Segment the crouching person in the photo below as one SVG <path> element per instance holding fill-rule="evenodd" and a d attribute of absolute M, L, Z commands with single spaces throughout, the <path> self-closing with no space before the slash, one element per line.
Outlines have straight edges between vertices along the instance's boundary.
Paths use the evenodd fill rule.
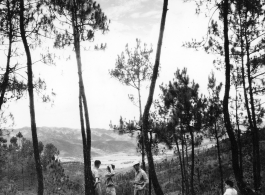
<path fill-rule="evenodd" d="M 145 190 L 146 192 L 145 186 L 149 183 L 148 178 L 148 177 L 145 171 L 140 168 L 140 162 L 135 162 L 133 165 L 133 166 L 135 170 L 135 179 L 133 183 L 134 185 L 134 195 L 145 195 Z"/>
<path fill-rule="evenodd" d="M 114 168 L 115 170 L 115 165 L 111 165 L 107 166 L 107 173 L 105 174 L 106 180 L 106 195 L 116 195 L 115 185 L 113 179 L 113 178 L 115 175 Z"/>

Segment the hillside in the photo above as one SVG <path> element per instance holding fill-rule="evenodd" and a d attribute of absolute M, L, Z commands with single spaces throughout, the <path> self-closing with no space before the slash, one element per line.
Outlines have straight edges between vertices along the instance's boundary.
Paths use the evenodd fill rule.
<path fill-rule="evenodd" d="M 67 128 L 47 127 L 38 127 L 38 135 L 39 141 L 41 141 L 45 144 L 50 143 L 54 144 L 60 151 L 60 157 L 67 158 L 71 158 L 73 159 L 78 158 L 82 158 L 82 139 L 80 130 L 76 129 Z M 133 138 L 127 135 L 119 135 L 110 130 L 100 129 L 92 129 L 91 135 L 92 137 L 92 157 L 101 156 L 123 152 L 129 152 L 133 154 L 136 153 L 136 142 L 135 138 Z M 24 128 L 15 129 L 8 138 L 15 136 L 20 131 L 24 137 L 31 140 L 31 131 L 29 127 L 22 127 Z"/>

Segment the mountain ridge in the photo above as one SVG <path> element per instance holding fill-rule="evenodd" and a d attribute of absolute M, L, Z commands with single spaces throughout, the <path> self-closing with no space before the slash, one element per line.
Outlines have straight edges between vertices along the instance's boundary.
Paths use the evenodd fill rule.
<path fill-rule="evenodd" d="M 38 140 L 43 142 L 44 144 L 51 143 L 55 145 L 59 149 L 60 153 L 60 157 L 67 158 L 83 158 L 83 151 L 81 131 L 80 129 L 69 128 L 65 127 L 43 127 L 37 127 Z M 91 142 L 92 146 L 91 149 L 91 153 L 92 157 L 101 156 L 123 152 L 135 154 L 137 145 L 135 137 L 131 137 L 128 135 L 119 135 L 113 131 L 99 128 L 91 128 Z M 16 135 L 20 131 L 25 139 L 31 139 L 31 127 L 23 127 L 19 128 L 13 130 L 10 134 L 9 138 Z"/>

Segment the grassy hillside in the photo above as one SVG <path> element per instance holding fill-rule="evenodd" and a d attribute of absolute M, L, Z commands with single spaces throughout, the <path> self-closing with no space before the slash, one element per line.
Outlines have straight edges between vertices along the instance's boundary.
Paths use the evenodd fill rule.
<path fill-rule="evenodd" d="M 217 157 L 217 150 L 215 146 L 207 149 L 201 149 L 199 153 L 196 155 L 195 178 L 195 184 L 196 194 L 201 195 L 221 195 L 220 180 L 220 175 Z M 155 164 L 157 174 L 161 185 L 165 194 L 178 195 L 181 191 L 181 174 L 179 162 L 178 158 L 175 156 L 171 156 L 160 161 Z M 134 172 L 132 167 L 122 170 L 118 170 L 115 178 L 117 194 L 122 195 L 130 195 L 133 193 L 133 189 L 132 182 L 134 178 Z M 223 141 L 221 149 L 222 153 L 222 161 L 224 180 L 229 179 L 235 181 L 231 162 L 231 152 L 229 148 L 229 140 Z M 73 180 L 82 180 L 83 176 L 83 165 L 79 163 L 66 163 L 62 166 L 64 166 L 66 173 L 70 175 Z M 244 147 L 244 152 L 246 152 L 244 156 L 244 170 L 245 172 L 244 177 L 247 182 L 252 181 L 252 173 L 251 162 L 247 153 L 249 151 L 249 147 Z M 260 162 L 265 162 L 265 144 L 263 140 L 261 143 L 261 152 L 262 158 Z M 265 164 L 262 163 L 262 175 L 264 179 L 265 176 Z M 263 180 L 263 190 L 265 190 L 265 181 Z M 104 170 L 101 169 L 101 174 L 104 175 Z M 250 182 L 249 184 L 251 187 L 252 185 Z M 154 194 L 153 190 L 151 194 Z M 191 160 L 189 157 L 189 161 Z"/>
<path fill-rule="evenodd" d="M 197 150 L 195 164 L 194 186 L 197 195 L 221 195 L 220 175 L 217 157 L 217 150 L 215 146 L 208 148 L 203 147 Z M 5 170 L 0 169 L 2 178 L 0 181 L 0 189 L 6 188 L 6 184 L 10 185 L 10 181 L 21 193 L 28 194 L 35 193 L 36 189 L 36 174 L 34 171 L 34 162 L 32 162 L 31 169 L 26 167 L 29 165 L 20 162 L 14 163 L 16 155 L 11 158 L 11 155 Z M 165 156 L 165 159 L 155 162 L 155 168 L 158 176 L 159 182 L 162 187 L 165 194 L 176 195 L 180 193 L 182 180 L 180 166 L 178 158 L 175 156 Z M 72 192 L 68 191 L 63 194 L 68 195 L 82 195 L 84 179 L 83 176 L 83 163 L 79 162 L 70 162 L 61 164 L 64 169 L 64 174 L 68 176 L 72 186 Z M 117 163 L 117 173 L 114 179 L 116 183 L 117 195 L 131 195 L 133 192 L 132 182 L 134 178 L 134 172 L 132 167 L 121 169 Z M 223 140 L 221 144 L 221 154 L 224 180 L 229 179 L 235 181 L 232 168 L 231 157 L 230 144 L 229 140 Z M 249 143 L 242 136 L 243 150 L 243 160 L 244 178 L 250 187 L 253 187 L 252 168 L 251 156 L 252 156 L 251 144 Z M 261 176 L 265 179 L 265 151 L 265 142 L 263 138 L 260 142 L 261 163 L 262 167 Z M 105 144 L 114 148 L 109 150 L 120 150 L 123 143 L 121 140 L 121 145 L 115 145 L 115 140 L 109 140 Z M 262 184 L 262 190 L 265 191 L 265 181 L 263 179 Z M 105 169 L 101 168 L 100 172 L 103 177 L 104 175 Z M 49 177 L 48 172 L 44 172 L 45 179 Z M 104 145 L 98 146 L 103 150 L 107 150 Z M 188 160 L 189 168 L 191 159 L 189 156 Z M 188 175 L 190 178 L 190 170 L 188 170 Z M 22 170 L 31 170 L 26 172 Z M 153 189 L 152 194 L 154 195 Z M 103 189 L 105 188 L 103 184 Z"/>

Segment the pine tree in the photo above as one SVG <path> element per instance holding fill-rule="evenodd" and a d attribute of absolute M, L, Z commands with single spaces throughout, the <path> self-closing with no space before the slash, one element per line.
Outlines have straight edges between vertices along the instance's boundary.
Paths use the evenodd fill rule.
<path fill-rule="evenodd" d="M 74 45 L 74 50 L 76 57 L 78 74 L 79 82 L 79 103 L 80 121 L 83 146 L 84 165 L 85 195 L 94 194 L 93 179 L 91 169 L 91 133 L 87 101 L 83 79 L 82 69 L 81 50 L 81 41 L 92 41 L 96 30 L 99 30 L 104 33 L 104 32 L 108 31 L 108 26 L 109 22 L 106 15 L 103 12 L 99 4 L 92 0 L 56 0 L 54 1 L 50 1 L 50 11 L 58 18 L 63 18 L 58 22 L 65 27 L 65 31 L 61 31 L 55 30 L 56 38 L 55 43 L 55 47 L 59 48 L 63 48 L 67 46 Z"/>
<path fill-rule="evenodd" d="M 139 120 L 138 125 L 141 132 L 139 139 L 139 143 L 141 151 L 142 157 L 142 165 L 144 170 L 146 170 L 145 165 L 145 160 L 144 162 L 145 157 L 144 144 L 142 126 L 142 111 L 141 94 L 142 84 L 147 81 L 149 81 L 152 75 L 152 66 L 150 60 L 150 55 L 153 51 L 151 47 L 150 50 L 145 43 L 143 48 L 142 48 L 140 39 L 136 39 L 136 46 L 133 50 L 129 49 L 128 44 L 126 45 L 125 52 L 118 56 L 114 69 L 110 70 L 110 75 L 114 78 L 118 79 L 122 84 L 132 87 L 137 90 L 138 96 L 138 100 L 136 103 L 133 94 L 128 95 L 130 99 L 139 109 Z M 126 129 L 114 128 L 114 130 L 118 130 L 120 134 L 121 133 L 133 133 L 132 129 Z M 137 128 L 133 131 L 137 131 Z"/>

